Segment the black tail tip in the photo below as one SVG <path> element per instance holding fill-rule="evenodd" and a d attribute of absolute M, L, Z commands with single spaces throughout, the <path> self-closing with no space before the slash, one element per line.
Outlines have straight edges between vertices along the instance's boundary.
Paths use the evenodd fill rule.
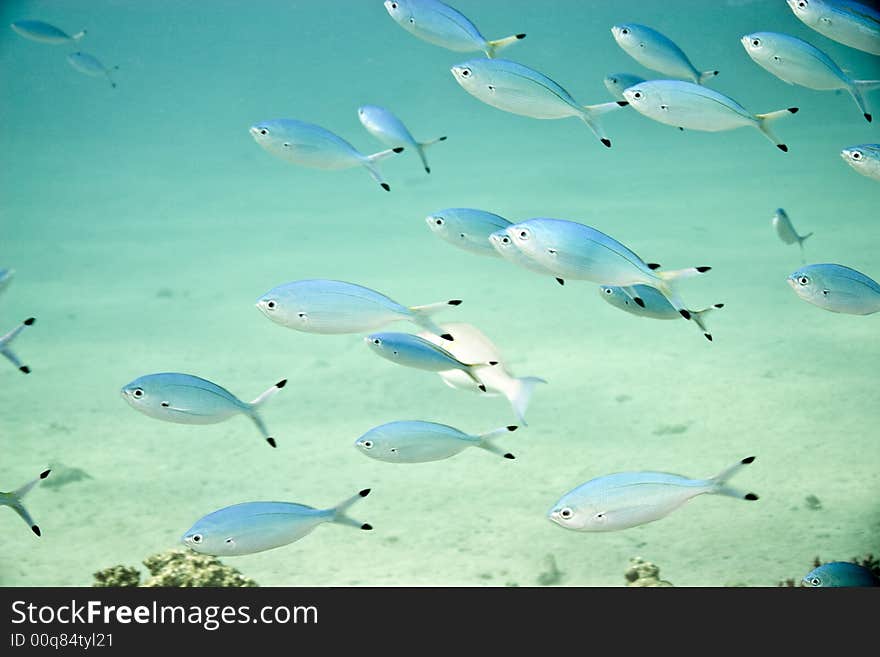
<path fill-rule="evenodd" d="M 454 341 L 454 339 L 452 335 L 448 333 L 443 333 L 440 337 L 448 341 Z"/>
<path fill-rule="evenodd" d="M 787 145 L 783 144 L 777 144 L 776 147 L 782 151 L 787 153 L 789 149 L 788 149 Z"/>
<path fill-rule="evenodd" d="M 797 107 L 789 107 L 791 108 L 787 108 L 787 109 L 790 113 L 795 114 L 799 111 L 799 108 Z"/>
<path fill-rule="evenodd" d="M 682 309 L 679 312 L 684 319 L 689 320 L 691 319 L 691 313 L 687 310 Z"/>
<path fill-rule="evenodd" d="M 564 279 L 556 277 L 558 278 L 555 279 L 559 285 L 564 286 L 565 284 L 565 283 Z"/>
<path fill-rule="evenodd" d="M 271 447 L 276 448 L 277 444 L 274 438 L 270 437 L 267 437 L 266 440 Z"/>
<path fill-rule="evenodd" d="M 457 299 L 453 299 L 455 300 L 450 300 L 446 303 L 449 305 L 456 306 L 461 305 L 462 301 L 463 300 Z"/>
<path fill-rule="evenodd" d="M 712 342 L 713 340 L 713 339 L 712 335 L 708 333 L 704 333 L 704 335 L 708 341 Z"/>
<path fill-rule="evenodd" d="M 40 528 L 36 525 L 32 525 L 34 526 L 31 526 L 32 531 L 39 537 L 41 536 L 41 532 Z"/>
<path fill-rule="evenodd" d="M 714 308 L 718 309 L 723 308 L 725 304 L 723 303 L 716 303 L 718 304 L 714 304 Z"/>
<path fill-rule="evenodd" d="M 288 379 L 284 379 L 275 384 L 275 387 L 280 389 L 284 387 L 287 383 Z"/>
<path fill-rule="evenodd" d="M 404 151 L 404 147 L 396 147 L 392 149 L 394 153 L 396 153 L 398 154 Z"/>
<path fill-rule="evenodd" d="M 516 35 L 516 38 L 520 40 L 525 38 L 526 36 L 526 34 L 525 33 L 521 33 Z"/>
<path fill-rule="evenodd" d="M 487 392 L 486 386 L 483 384 L 479 384 L 478 388 L 483 392 Z"/>
<path fill-rule="evenodd" d="M 424 167 L 424 168 L 427 174 L 430 174 L 431 172 L 431 171 L 430 167 L 426 167 L 428 166 Z"/>
<path fill-rule="evenodd" d="M 366 497 L 371 491 L 372 490 L 368 488 L 362 490 L 358 493 L 360 497 Z"/>
<path fill-rule="evenodd" d="M 508 431 L 512 432 L 517 430 L 519 426 L 515 425 L 510 425 L 506 427 Z"/>
<path fill-rule="evenodd" d="M 36 321 L 34 317 L 31 317 L 24 320 L 23 324 L 27 326 L 29 326 L 33 325 Z"/>
<path fill-rule="evenodd" d="M 865 118 L 869 123 L 872 122 L 872 115 L 869 113 L 865 113 L 864 116 Z"/>
<path fill-rule="evenodd" d="M 700 267 L 696 267 L 696 269 L 699 273 L 703 273 L 707 272 L 711 270 L 711 266 L 698 266 Z"/>
<path fill-rule="evenodd" d="M 380 183 L 381 186 L 385 191 L 390 192 L 391 190 L 390 185 L 389 185 L 386 183 Z"/>
<path fill-rule="evenodd" d="M 629 102 L 627 101 L 616 101 L 617 105 L 621 107 L 624 107 L 629 105 Z"/>
<path fill-rule="evenodd" d="M 373 529 L 372 525 L 368 524 L 369 523 L 365 523 L 361 525 L 360 529 L 364 530 L 368 530 L 368 531 Z"/>
<path fill-rule="evenodd" d="M 637 305 L 643 308 L 645 308 L 645 304 L 644 300 L 639 297 L 634 297 L 634 300 Z"/>
<path fill-rule="evenodd" d="M 742 459 L 741 463 L 744 464 L 750 464 L 754 461 L 756 457 L 755 456 L 752 456 Z"/>
<path fill-rule="evenodd" d="M 516 459 L 515 458 L 515 456 L 511 453 L 506 453 L 505 455 L 504 453 L 504 458 L 512 460 Z"/>
<path fill-rule="evenodd" d="M 744 499 L 746 500 L 753 501 L 757 501 L 759 498 L 756 494 L 750 493 L 749 493 L 745 495 Z"/>
<path fill-rule="evenodd" d="M 40 479 L 44 479 L 48 477 L 51 471 L 51 469 L 46 469 L 48 470 L 43 471 L 39 476 Z"/>
<path fill-rule="evenodd" d="M 18 370 L 25 374 L 29 374 L 31 371 L 31 369 L 27 366 L 21 366 Z"/>
<path fill-rule="evenodd" d="M 444 141 L 448 139 L 448 137 L 446 136 L 442 136 L 437 139 L 437 141 Z"/>
<path fill-rule="evenodd" d="M 608 148 L 611 148 L 611 142 L 610 140 L 606 138 L 603 138 L 600 140 L 602 144 Z"/>
<path fill-rule="evenodd" d="M 490 361 L 487 363 L 491 366 L 493 366 L 498 365 L 498 361 Z"/>
<path fill-rule="evenodd" d="M 656 270 L 660 268 L 662 266 L 658 263 L 647 263 L 648 268 L 652 270 Z"/>

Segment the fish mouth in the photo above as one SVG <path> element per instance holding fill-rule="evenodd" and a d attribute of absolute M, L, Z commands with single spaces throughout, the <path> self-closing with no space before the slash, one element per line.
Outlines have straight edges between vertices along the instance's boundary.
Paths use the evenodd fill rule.
<path fill-rule="evenodd" d="M 619 35 L 621 27 L 616 25 L 611 27 L 611 32 L 616 39 Z"/>
<path fill-rule="evenodd" d="M 257 127 L 252 125 L 249 129 L 249 133 L 250 133 L 252 137 L 257 138 L 259 135 L 259 131 Z"/>
<path fill-rule="evenodd" d="M 741 44 L 746 48 L 748 49 L 750 41 L 751 41 L 750 36 L 751 35 L 745 35 L 740 38 L 740 40 Z"/>
<path fill-rule="evenodd" d="M 786 281 L 793 290 L 797 291 L 797 284 L 795 278 L 792 276 L 788 276 L 790 277 L 787 277 Z"/>

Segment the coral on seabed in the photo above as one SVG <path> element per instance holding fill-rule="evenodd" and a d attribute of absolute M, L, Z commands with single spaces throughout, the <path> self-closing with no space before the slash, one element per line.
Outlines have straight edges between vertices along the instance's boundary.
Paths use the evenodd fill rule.
<path fill-rule="evenodd" d="M 184 549 L 171 549 L 164 552 L 149 556 L 143 562 L 150 573 L 150 577 L 140 584 L 140 574 L 136 568 L 120 565 L 109 567 L 94 574 L 95 581 L 93 586 L 111 587 L 122 586 L 166 587 L 255 587 L 259 585 L 253 580 L 245 577 L 236 569 L 223 563 L 215 557 L 200 554 Z"/>
<path fill-rule="evenodd" d="M 644 560 L 640 557 L 634 557 L 630 559 L 630 565 L 624 574 L 627 581 L 627 586 L 632 587 L 670 587 L 674 585 L 669 582 L 659 578 L 660 568 L 652 563 Z"/>

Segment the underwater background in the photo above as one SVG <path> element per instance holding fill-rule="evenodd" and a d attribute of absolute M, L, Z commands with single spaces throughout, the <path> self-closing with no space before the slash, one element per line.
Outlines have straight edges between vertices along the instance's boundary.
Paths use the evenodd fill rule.
<path fill-rule="evenodd" d="M 800 24 L 783 1 L 625 0 L 458 0 L 453 3 L 489 38 L 528 33 L 501 55 L 550 75 L 583 104 L 609 102 L 603 76 L 616 71 L 657 78 L 616 46 L 609 27 L 626 20 L 651 25 L 677 42 L 698 68 L 721 71 L 708 85 L 760 113 L 797 105 L 801 112 L 773 127 L 791 149 L 784 155 L 755 130 L 680 132 L 625 108 L 602 118 L 614 147 L 605 150 L 578 119 L 541 121 L 501 112 L 461 90 L 448 69 L 480 53 L 456 53 L 418 40 L 394 23 L 380 1 L 7 0 L 0 4 L 0 266 L 17 274 L 0 299 L 0 333 L 32 315 L 38 322 L 17 339 L 14 350 L 33 371 L 28 377 L 0 362 L 0 490 L 13 490 L 49 465 L 82 469 L 89 478 L 33 491 L 25 502 L 44 533 L 37 539 L 11 511 L 0 509 L 0 586 L 89 585 L 96 570 L 174 547 L 196 519 L 223 506 L 251 500 L 280 500 L 326 508 L 369 486 L 374 492 L 350 512 L 374 532 L 326 525 L 292 546 L 223 560 L 263 585 L 621 585 L 630 558 L 639 555 L 661 566 L 663 578 L 681 586 L 768 585 L 809 572 L 812 559 L 843 560 L 880 549 L 879 318 L 828 313 L 798 300 L 784 280 L 802 263 L 798 246 L 782 244 L 769 224 L 776 207 L 784 207 L 799 233 L 816 232 L 804 245 L 807 262 L 836 262 L 880 278 L 880 185 L 848 168 L 837 153 L 846 146 L 880 140 L 847 95 L 788 86 L 751 61 L 738 39 L 751 31 L 778 31 L 807 39 L 859 78 L 879 78 L 878 58 L 831 41 Z M 274 285 L 305 278 L 331 278 L 364 284 L 408 306 L 462 298 L 436 321 L 473 323 L 496 343 L 517 376 L 543 376 L 527 413 L 529 425 L 499 442 L 518 457 L 512 462 L 475 449 L 428 464 L 390 464 L 365 458 L 352 444 L 374 425 L 402 419 L 436 420 L 475 434 L 515 422 L 506 400 L 450 389 L 436 374 L 395 366 L 371 354 L 358 335 L 310 335 L 271 324 L 253 305 Z M 636 318 L 602 302 L 595 284 L 571 280 L 565 286 L 501 260 L 464 253 L 430 234 L 423 217 L 446 207 L 475 207 L 518 221 L 536 216 L 568 218 L 600 229 L 666 269 L 711 264 L 712 272 L 681 287 L 690 307 L 726 304 L 708 317 L 713 343 L 686 322 Z M 734 483 L 761 496 L 755 503 L 704 495 L 659 522 L 609 534 L 565 531 L 544 516 L 559 496 L 595 476 L 627 470 L 660 470 L 701 479 L 751 454 L 758 458 Z M 357 107 L 369 102 L 391 108 L 419 140 L 449 136 L 428 151 L 430 176 L 410 151 L 379 164 L 393 191 L 385 194 L 363 170 L 321 171 L 287 164 L 261 150 L 247 130 L 262 119 L 295 118 L 323 125 L 368 154 L 384 149 L 358 122 Z M 129 409 L 118 390 L 138 375 L 165 371 L 196 373 L 249 400 L 285 376 L 290 382 L 261 412 L 279 445 L 269 449 L 245 416 L 203 427 L 162 423 Z M 51 46 L 22 39 L 7 26 L 26 17 L 89 34 L 76 45 Z M 64 56 L 80 48 L 119 68 L 116 87 L 72 70 Z M 414 325 L 396 323 L 388 330 L 416 332 Z M 880 115 L 880 93 L 867 100 Z"/>

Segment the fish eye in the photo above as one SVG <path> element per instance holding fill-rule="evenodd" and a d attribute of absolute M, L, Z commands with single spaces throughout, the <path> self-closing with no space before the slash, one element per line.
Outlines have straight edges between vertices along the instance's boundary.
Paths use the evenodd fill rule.
<path fill-rule="evenodd" d="M 573 516 L 573 512 L 570 508 L 566 507 L 567 508 L 563 508 L 560 512 L 560 516 L 564 519 L 569 519 Z"/>
<path fill-rule="evenodd" d="M 761 43 L 760 39 L 756 38 L 754 39 L 752 39 L 751 44 L 755 47 L 760 47 Z"/>
<path fill-rule="evenodd" d="M 609 79 L 612 84 L 616 84 L 618 83 L 618 79 L 613 77 Z"/>
<path fill-rule="evenodd" d="M 804 286 L 808 285 L 810 281 L 809 277 L 803 275 L 797 278 L 797 282 L 802 286 Z"/>
<path fill-rule="evenodd" d="M 137 399 L 141 399 L 144 395 L 144 391 L 140 388 L 135 388 L 132 393 L 132 395 Z"/>
<path fill-rule="evenodd" d="M 603 288 L 604 293 L 607 295 L 612 295 L 613 293 L 613 292 L 612 288 Z"/>
<path fill-rule="evenodd" d="M 269 131 L 265 128 L 260 128 L 259 130 L 259 134 L 263 136 L 265 136 L 269 134 Z"/>
<path fill-rule="evenodd" d="M 444 223 L 444 219 L 441 217 L 436 217 L 434 223 L 438 226 L 442 226 Z"/>
<path fill-rule="evenodd" d="M 198 544 L 202 542 L 202 538 L 203 538 L 201 534 L 196 534 L 192 536 L 192 542 Z"/>
<path fill-rule="evenodd" d="M 465 68 L 461 70 L 461 73 L 462 77 L 468 77 L 472 74 L 471 73 L 470 69 L 466 68 Z"/>
<path fill-rule="evenodd" d="M 520 239 L 524 241 L 528 240 L 530 237 L 530 231 L 526 229 L 521 229 L 518 233 L 519 240 Z"/>
<path fill-rule="evenodd" d="M 381 345 L 381 340 L 377 338 L 375 338 L 371 341 L 376 345 Z"/>
<path fill-rule="evenodd" d="M 396 10 L 398 8 L 398 4 L 396 2 L 392 2 L 391 5 L 390 4 L 392 10 Z"/>
<path fill-rule="evenodd" d="M 803 1 L 798 2 L 798 8 L 802 9 L 806 9 L 808 5 L 808 2 L 805 0 L 801 0 Z"/>
<path fill-rule="evenodd" d="M 817 587 L 821 585 L 821 581 L 818 577 L 814 577 L 809 580 L 809 582 L 812 586 Z"/>
<path fill-rule="evenodd" d="M 277 306 L 277 304 L 275 300 L 268 300 L 266 304 L 266 308 L 269 310 L 275 310 Z"/>
<path fill-rule="evenodd" d="M 373 445 L 374 445 L 372 441 L 367 440 L 362 443 L 364 448 L 367 449 L 372 449 Z"/>
<path fill-rule="evenodd" d="M 851 159 L 852 159 L 856 161 L 860 160 L 862 157 L 862 155 L 860 151 L 853 151 L 850 155 Z"/>
<path fill-rule="evenodd" d="M 635 91 L 632 95 L 634 99 L 638 100 L 642 98 L 642 92 L 638 91 Z"/>
<path fill-rule="evenodd" d="M 621 34 L 623 35 L 627 35 L 629 34 L 629 30 L 628 28 L 624 28 L 621 30 Z"/>

